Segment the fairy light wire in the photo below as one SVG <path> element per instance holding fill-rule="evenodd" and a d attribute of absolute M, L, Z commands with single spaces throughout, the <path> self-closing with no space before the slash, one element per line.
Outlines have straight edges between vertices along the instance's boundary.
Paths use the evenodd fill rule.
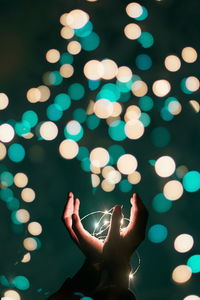
<path fill-rule="evenodd" d="M 81 218 L 81 221 L 93 215 L 98 214 L 102 214 L 102 215 L 97 222 L 95 222 L 94 228 L 91 234 L 95 237 L 99 239 L 100 241 L 104 242 L 107 235 L 101 235 L 109 229 L 111 222 L 111 218 L 114 207 L 111 208 L 111 209 L 103 211 L 100 210 L 92 212 L 88 214 Z M 139 270 L 141 263 L 141 259 L 137 250 L 135 252 L 138 260 L 138 264 L 135 270 L 133 271 L 132 267 L 131 270 L 129 274 L 129 290 L 130 288 L 131 280 L 137 272 Z M 130 219 L 126 218 L 123 214 L 121 221 L 121 225 L 125 224 L 124 223 L 124 221 L 129 222 L 130 222 Z M 110 216 L 110 218 L 108 221 L 107 219 L 103 222 L 103 220 L 106 216 Z M 127 227 L 121 227 L 120 229 L 120 233 L 121 232 Z M 102 225 L 101 223 L 102 221 L 103 223 Z"/>

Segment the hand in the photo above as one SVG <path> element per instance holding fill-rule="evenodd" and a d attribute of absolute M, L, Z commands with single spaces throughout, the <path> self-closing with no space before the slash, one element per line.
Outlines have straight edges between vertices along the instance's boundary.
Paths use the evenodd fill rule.
<path fill-rule="evenodd" d="M 148 217 L 148 213 L 146 209 L 138 195 L 134 194 L 130 201 L 132 205 L 130 212 L 130 222 L 123 232 L 120 232 L 120 222 L 122 217 L 121 208 L 120 206 L 116 206 L 113 211 L 111 223 L 109 231 L 104 243 L 84 229 L 80 219 L 79 212 L 80 202 L 78 198 L 74 199 L 73 193 L 70 193 L 64 210 L 63 219 L 71 237 L 88 259 L 94 262 L 99 262 L 104 261 L 116 265 L 129 264 L 129 262 L 131 255 L 145 238 L 145 231 Z"/>

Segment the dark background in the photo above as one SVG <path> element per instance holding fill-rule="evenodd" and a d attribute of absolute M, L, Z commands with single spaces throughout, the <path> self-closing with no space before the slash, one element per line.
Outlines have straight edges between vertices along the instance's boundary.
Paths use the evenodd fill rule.
<path fill-rule="evenodd" d="M 10 279 L 14 276 L 25 275 L 31 282 L 30 290 L 19 292 L 22 300 L 46 299 L 46 292 L 52 293 L 60 287 L 66 277 L 71 276 L 77 271 L 84 258 L 69 238 L 61 219 L 64 204 L 68 191 L 72 191 L 81 198 L 81 216 L 97 209 L 109 208 L 114 204 L 123 204 L 126 214 L 128 214 L 130 195 L 135 191 L 139 192 L 150 212 L 149 224 L 163 224 L 168 228 L 169 234 L 167 240 L 160 244 L 154 244 L 147 240 L 140 246 L 141 266 L 131 286 L 138 300 L 180 300 L 191 294 L 200 294 L 199 283 L 199 274 L 194 274 L 186 284 L 175 284 L 171 279 L 171 274 L 176 265 L 185 264 L 190 255 L 198 253 L 200 243 L 199 234 L 199 193 L 184 193 L 180 200 L 174 202 L 171 210 L 163 214 L 156 213 L 152 208 L 152 198 L 162 190 L 163 185 L 167 180 L 157 176 L 153 168 L 147 161 L 163 155 L 171 155 L 175 160 L 177 166 L 186 165 L 189 170 L 198 169 L 199 154 L 200 148 L 198 114 L 195 114 L 188 102 L 192 97 L 181 93 L 180 80 L 186 76 L 199 76 L 199 61 L 193 64 L 182 63 L 182 67 L 177 73 L 170 73 L 163 67 L 163 59 L 170 54 L 180 55 L 182 48 L 188 46 L 194 47 L 199 53 L 200 43 L 200 2 L 196 0 L 185 1 L 165 0 L 159 2 L 154 0 L 140 1 L 148 10 L 150 16 L 141 23 L 142 30 L 152 33 L 155 39 L 154 46 L 148 49 L 142 49 L 138 43 L 126 39 L 122 28 L 132 20 L 125 14 L 125 7 L 131 1 L 102 0 L 92 3 L 83 0 L 25 1 L 0 1 L 0 91 L 7 94 L 10 100 L 9 107 L 4 111 L 0 111 L 0 122 L 12 119 L 19 120 L 25 110 L 32 109 L 37 112 L 40 120 L 47 120 L 45 112 L 47 106 L 58 92 L 65 92 L 69 84 L 73 82 L 87 83 L 82 72 L 83 64 L 90 59 L 102 59 L 106 57 L 113 59 L 120 65 L 126 65 L 135 70 L 135 54 L 146 53 L 152 57 L 153 67 L 148 71 L 137 71 L 150 87 L 155 79 L 164 78 L 169 80 L 173 87 L 171 94 L 176 96 L 182 104 L 182 112 L 170 122 L 163 121 L 156 109 L 151 111 L 152 122 L 141 139 L 135 141 L 127 140 L 114 144 L 122 144 L 128 153 L 134 153 L 138 160 L 142 181 L 128 193 L 121 193 L 117 186 L 114 192 L 107 193 L 99 188 L 95 190 L 91 186 L 90 174 L 83 171 L 78 160 L 65 160 L 58 154 L 58 147 L 63 138 L 62 131 L 53 142 L 39 141 L 35 138 L 27 140 L 18 137 L 14 140 L 23 144 L 27 154 L 23 162 L 18 164 L 12 163 L 7 159 L 1 162 L 14 174 L 19 171 L 28 174 L 29 184 L 36 192 L 36 200 L 31 203 L 22 203 L 21 207 L 30 210 L 31 220 L 40 222 L 44 228 L 40 237 L 42 248 L 33 252 L 31 261 L 26 264 L 19 263 L 25 252 L 22 245 L 23 239 L 28 235 L 25 224 L 21 233 L 14 233 L 10 218 L 11 213 L 2 201 L 0 204 L 0 274 Z M 82 51 L 75 59 L 75 74 L 71 79 L 65 80 L 60 86 L 51 88 L 51 97 L 48 102 L 32 104 L 26 100 L 26 93 L 29 88 L 42 84 L 42 74 L 54 69 L 45 59 L 45 54 L 48 49 L 55 48 L 63 52 L 66 47 L 66 41 L 61 38 L 59 33 L 61 28 L 59 20 L 61 14 L 75 8 L 79 8 L 88 12 L 94 25 L 94 30 L 101 38 L 101 45 L 97 50 L 90 52 Z M 94 131 L 86 129 L 84 137 L 79 143 L 91 149 L 101 146 L 106 148 L 113 144 L 107 133 L 107 125 L 102 121 L 100 126 Z M 171 142 L 166 148 L 157 148 L 151 144 L 150 135 L 152 129 L 157 126 L 165 126 L 171 132 Z M 182 233 L 187 233 L 193 235 L 195 243 L 193 248 L 189 253 L 181 254 L 175 251 L 173 245 L 175 237 Z M 78 107 L 86 108 L 92 95 L 88 90 L 84 99 L 72 105 L 57 124 L 60 129 L 71 119 L 73 110 Z M 199 91 L 191 96 L 198 101 Z M 0 284 L 2 295 L 7 288 Z M 14 189 L 16 196 L 20 194 L 19 189 Z M 158 108 L 160 99 L 156 99 Z M 43 292 L 37 292 L 40 287 Z M 37 155 L 33 155 L 36 150 Z"/>

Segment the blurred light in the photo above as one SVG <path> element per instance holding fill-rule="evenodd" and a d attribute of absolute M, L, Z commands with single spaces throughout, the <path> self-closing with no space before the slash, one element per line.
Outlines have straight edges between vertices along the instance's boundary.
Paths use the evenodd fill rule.
<path fill-rule="evenodd" d="M 141 16 L 143 12 L 143 8 L 142 7 L 139 3 L 133 2 L 131 3 L 129 3 L 126 7 L 126 12 L 129 17 L 133 18 L 137 18 Z"/>
<path fill-rule="evenodd" d="M 171 90 L 171 86 L 169 82 L 166 80 L 158 80 L 154 82 L 152 87 L 153 91 L 154 94 L 158 97 L 163 97 L 167 95 L 170 91 Z"/>
<path fill-rule="evenodd" d="M 199 82 L 198 78 L 194 77 L 195 76 L 191 76 L 187 78 L 185 82 L 186 87 L 189 91 L 194 92 L 198 90 L 200 86 L 200 82 Z"/>
<path fill-rule="evenodd" d="M 197 114 L 200 110 L 200 106 L 199 103 L 195 100 L 190 100 L 189 102 L 192 107 Z"/>
<path fill-rule="evenodd" d="M 60 18 L 60 22 L 63 26 L 67 25 L 67 21 L 66 18 L 68 14 L 69 13 L 65 13 L 61 15 Z"/>
<path fill-rule="evenodd" d="M 31 256 L 29 252 L 27 252 L 23 257 L 21 261 L 22 263 L 26 263 L 30 261 L 31 260 Z"/>
<path fill-rule="evenodd" d="M 168 109 L 170 113 L 174 115 L 178 115 L 182 110 L 182 107 L 179 101 L 170 101 L 170 103 L 168 105 Z"/>
<path fill-rule="evenodd" d="M 69 121 L 64 129 L 64 133 L 66 138 L 69 139 L 76 141 L 80 141 L 78 140 L 82 139 L 84 133 L 83 128 L 79 122 L 75 120 L 71 120 L 73 121 Z"/>
<path fill-rule="evenodd" d="M 98 167 L 94 166 L 90 163 L 90 171 L 95 174 L 100 174 L 101 173 L 101 169 Z M 90 162 L 90 160 L 87 156 L 87 158 L 89 161 Z"/>
<path fill-rule="evenodd" d="M 183 194 L 183 187 L 181 183 L 179 181 L 175 180 L 172 180 L 168 182 L 164 185 L 163 192 L 164 195 L 167 199 L 172 200 L 176 200 L 180 198 Z"/>
<path fill-rule="evenodd" d="M 176 251 L 181 253 L 185 253 L 191 250 L 194 244 L 194 240 L 192 236 L 188 234 L 182 234 L 178 236 L 177 236 L 174 242 L 174 247 Z"/>
<path fill-rule="evenodd" d="M 129 82 L 131 79 L 133 74 L 132 73 L 131 69 L 129 67 L 125 66 L 122 66 L 118 68 L 118 71 L 116 77 L 118 81 L 123 82 Z"/>
<path fill-rule="evenodd" d="M 14 177 L 14 182 L 17 187 L 21 188 L 25 187 L 28 183 L 28 176 L 27 178 L 26 174 L 22 173 L 17 173 Z"/>
<path fill-rule="evenodd" d="M 29 188 L 24 188 L 21 193 L 21 197 L 23 201 L 27 202 L 31 202 L 35 200 L 35 193 L 33 189 Z"/>
<path fill-rule="evenodd" d="M 47 108 L 46 112 L 48 119 L 52 121 L 56 121 L 60 120 L 63 115 L 63 112 L 59 105 L 55 104 L 50 104 Z"/>
<path fill-rule="evenodd" d="M 100 179 L 98 175 L 94 174 L 92 174 L 91 177 L 92 187 L 94 187 L 94 188 L 98 186 L 100 183 Z"/>
<path fill-rule="evenodd" d="M 173 55 L 170 55 L 165 58 L 165 62 L 164 63 L 167 70 L 171 72 L 175 72 L 179 70 L 181 66 L 181 62 L 179 58 L 177 56 Z"/>
<path fill-rule="evenodd" d="M 71 99 L 70 99 L 69 95 L 68 95 L 64 93 L 61 93 L 57 95 L 54 100 L 55 104 L 57 104 L 60 108 L 62 111 L 66 110 L 70 107 L 71 103 Z"/>
<path fill-rule="evenodd" d="M 29 110 L 25 112 L 24 112 L 22 116 L 22 121 L 24 122 L 28 122 L 28 124 L 29 124 L 31 128 L 35 126 L 36 125 L 38 121 L 38 117 L 36 113 L 34 111 L 30 110 Z"/>
<path fill-rule="evenodd" d="M 131 89 L 133 93 L 136 97 L 142 97 L 146 95 L 148 91 L 148 87 L 146 83 L 145 82 L 140 80 L 136 80 L 132 85 Z"/>
<path fill-rule="evenodd" d="M 93 25 L 89 20 L 86 25 L 79 29 L 76 29 L 75 31 L 75 35 L 79 37 L 86 37 L 90 35 L 92 33 L 93 29 Z"/>
<path fill-rule="evenodd" d="M 108 131 L 110 136 L 113 140 L 120 141 L 124 140 L 126 137 L 126 135 L 124 130 L 125 122 L 124 122 L 120 120 L 117 120 L 113 122 L 109 125 L 109 127 Z"/>
<path fill-rule="evenodd" d="M 96 101 L 94 105 L 94 112 L 97 116 L 98 117 L 103 119 L 107 118 L 111 116 L 113 112 L 113 103 L 108 100 L 104 99 L 100 99 Z"/>
<path fill-rule="evenodd" d="M 87 36 L 80 39 L 81 44 L 83 49 L 86 51 L 92 51 L 98 48 L 98 47 L 100 43 L 100 39 L 99 35 L 94 32 L 91 32 L 91 34 Z"/>
<path fill-rule="evenodd" d="M 50 63 L 55 63 L 59 61 L 60 57 L 60 52 L 58 50 L 54 49 L 51 49 L 47 51 L 46 56 L 46 60 Z"/>
<path fill-rule="evenodd" d="M 28 229 L 29 233 L 35 236 L 40 235 L 42 232 L 42 227 L 40 223 L 36 222 L 32 222 L 28 224 Z"/>
<path fill-rule="evenodd" d="M 66 159 L 72 159 L 77 156 L 79 148 L 78 144 L 73 140 L 67 139 L 63 141 L 60 144 L 59 148 L 59 152 L 62 157 Z"/>
<path fill-rule="evenodd" d="M 29 221 L 30 217 L 30 215 L 28 211 L 24 209 L 20 209 L 16 211 L 16 219 L 21 223 L 27 223 Z"/>
<path fill-rule="evenodd" d="M 8 172 L 9 171 L 5 171 L 1 173 L 0 176 L 1 184 L 6 187 L 13 185 L 14 180 L 13 177 L 12 173 Z"/>
<path fill-rule="evenodd" d="M 172 175 L 175 172 L 176 166 L 174 159 L 169 156 L 163 156 L 158 159 L 157 160 L 155 164 L 155 170 L 157 174 L 161 177 L 168 177 Z"/>
<path fill-rule="evenodd" d="M 41 93 L 39 89 L 37 88 L 32 88 L 28 90 L 26 96 L 28 101 L 32 103 L 36 103 L 36 102 L 40 101 L 41 95 Z"/>
<path fill-rule="evenodd" d="M 100 120 L 96 115 L 91 115 L 87 117 L 86 123 L 87 125 L 90 130 L 94 130 L 95 129 L 99 126 Z"/>
<path fill-rule="evenodd" d="M 105 59 L 101 61 L 101 64 L 103 68 L 103 73 L 101 77 L 106 80 L 110 80 L 114 78 L 117 74 L 118 70 L 118 66 L 117 65 L 113 60 L 109 59 Z"/>
<path fill-rule="evenodd" d="M 97 80 L 101 78 L 104 72 L 104 68 L 101 62 L 97 60 L 91 60 L 87 62 L 84 67 L 84 74 L 88 79 L 93 80 Z"/>
<path fill-rule="evenodd" d="M 172 275 L 172 279 L 177 283 L 184 283 L 188 281 L 191 277 L 192 275 L 191 270 L 188 266 L 184 265 L 180 265 L 176 267 L 173 271 Z"/>
<path fill-rule="evenodd" d="M 153 199 L 152 204 L 152 205 L 155 211 L 159 213 L 165 213 L 165 212 L 169 211 L 172 206 L 172 201 L 171 201 L 166 198 L 165 197 L 162 193 L 157 194 Z"/>
<path fill-rule="evenodd" d="M 139 37 L 138 41 L 142 46 L 144 48 L 150 48 L 154 43 L 154 39 L 152 35 L 153 34 L 151 34 L 148 32 L 142 32 L 141 36 Z"/>
<path fill-rule="evenodd" d="M 84 11 L 79 9 L 74 9 L 76 10 L 73 10 L 69 13 L 66 16 L 66 21 L 67 25 L 74 29 L 79 29 L 86 25 L 89 20 L 89 15 L 85 12 Z"/>
<path fill-rule="evenodd" d="M 120 191 L 125 193 L 130 192 L 132 188 L 132 184 L 126 179 L 124 179 L 119 183 L 119 187 Z"/>
<path fill-rule="evenodd" d="M 62 38 L 66 39 L 70 39 L 73 38 L 74 34 L 74 30 L 68 26 L 64 26 L 61 30 L 60 33 Z"/>
<path fill-rule="evenodd" d="M 125 129 L 126 136 L 130 139 L 139 139 L 144 133 L 144 126 L 142 122 L 137 119 L 133 119 L 135 120 L 131 120 L 127 122 L 124 129 Z"/>
<path fill-rule="evenodd" d="M 73 55 L 72 55 L 68 53 L 64 53 L 61 55 L 60 62 L 61 65 L 66 64 L 72 64 L 74 60 L 74 59 Z"/>
<path fill-rule="evenodd" d="M 115 188 L 115 184 L 110 183 L 105 179 L 104 179 L 101 184 L 102 189 L 106 192 L 110 192 L 114 190 Z"/>
<path fill-rule="evenodd" d="M 8 104 L 9 104 L 9 100 L 6 94 L 4 93 L 0 93 L 0 110 L 5 110 L 3 109 L 7 108 Z"/>
<path fill-rule="evenodd" d="M 2 160 L 6 157 L 7 151 L 6 146 L 2 143 L 0 141 L 0 160 Z"/>
<path fill-rule="evenodd" d="M 82 99 L 85 93 L 85 89 L 84 86 L 78 83 L 74 83 L 70 85 L 68 89 L 68 92 L 71 98 L 71 99 L 75 100 L 79 100 Z"/>
<path fill-rule="evenodd" d="M 50 121 L 48 121 L 41 124 L 40 129 L 39 129 L 41 137 L 45 140 L 49 140 L 48 141 L 52 140 L 56 138 L 58 134 L 58 129 L 56 124 Z"/>
<path fill-rule="evenodd" d="M 200 300 L 200 297 L 196 295 L 190 295 L 186 297 L 182 300 Z"/>
<path fill-rule="evenodd" d="M 8 290 L 4 292 L 4 296 L 7 298 L 9 298 L 5 300 L 21 300 L 21 298 L 18 292 L 14 290 Z"/>
<path fill-rule="evenodd" d="M 38 86 L 37 90 L 38 89 L 40 93 L 40 97 L 39 101 L 42 102 L 44 102 L 48 100 L 50 96 L 50 90 L 47 86 L 43 85 L 39 86 Z"/>
<path fill-rule="evenodd" d="M 74 67 L 71 65 L 69 64 L 65 64 L 61 66 L 60 69 L 60 73 L 62 77 L 66 78 L 70 78 L 74 73 Z"/>
<path fill-rule="evenodd" d="M 114 117 L 118 117 L 122 112 L 122 105 L 120 103 L 116 102 L 114 102 L 113 105 L 113 111 L 111 116 Z"/>
<path fill-rule="evenodd" d="M 133 155 L 129 154 L 124 154 L 118 159 L 117 163 L 117 167 L 121 173 L 127 175 L 131 174 L 136 170 L 138 165 L 137 160 Z"/>
<path fill-rule="evenodd" d="M 73 113 L 73 119 L 81 123 L 84 123 L 87 117 L 86 115 L 86 111 L 85 110 L 81 108 L 78 108 L 74 110 Z"/>
<path fill-rule="evenodd" d="M 182 57 L 185 62 L 190 63 L 194 63 L 197 59 L 197 55 L 198 57 L 196 50 L 194 48 L 190 47 L 185 47 L 184 49 L 183 47 L 182 53 Z"/>
<path fill-rule="evenodd" d="M 140 25 L 139 27 L 138 25 L 134 23 L 131 23 L 127 25 L 126 26 L 124 29 L 125 36 L 129 39 L 133 40 L 138 39 L 141 35 L 142 32 L 141 31 Z"/>
<path fill-rule="evenodd" d="M 116 184 L 120 182 L 121 178 L 121 173 L 119 171 L 115 170 L 111 170 L 108 174 L 106 178 L 107 181 L 112 184 Z"/>
<path fill-rule="evenodd" d="M 12 281 L 16 288 L 18 288 L 20 290 L 25 290 L 29 289 L 30 285 L 30 283 L 28 279 L 24 276 L 16 276 Z"/>
<path fill-rule="evenodd" d="M 154 104 L 152 98 L 149 97 L 149 96 L 145 96 L 139 99 L 139 108 L 140 106 L 141 110 L 146 111 L 148 111 L 152 109 Z"/>
<path fill-rule="evenodd" d="M 8 149 L 8 156 L 10 159 L 12 161 L 17 163 L 22 161 L 24 159 L 25 155 L 25 150 L 23 146 L 19 144 L 15 143 L 11 145 L 10 145 Z"/>
<path fill-rule="evenodd" d="M 150 56 L 146 54 L 141 54 L 137 56 L 136 59 L 136 65 L 138 69 L 143 70 L 147 70 L 151 68 L 152 64 L 152 60 Z"/>
<path fill-rule="evenodd" d="M 13 139 L 15 134 L 14 130 L 12 126 L 6 123 L 5 123 L 1 125 L 0 126 L 0 141 L 2 141 L 4 143 L 8 143 Z"/>
<path fill-rule="evenodd" d="M 180 166 L 176 169 L 176 174 L 178 178 L 183 178 L 184 175 L 188 172 L 188 168 L 186 166 L 182 165 Z"/>
<path fill-rule="evenodd" d="M 90 156 L 90 160 L 93 166 L 98 167 L 103 167 L 108 163 L 109 159 L 109 154 L 107 150 L 101 147 L 96 147 L 98 148 L 95 148 L 91 151 Z"/>
<path fill-rule="evenodd" d="M 188 259 L 187 264 L 187 266 L 191 268 L 192 273 L 199 273 L 200 271 L 200 255 L 198 254 L 194 255 L 193 255 Z"/>
<path fill-rule="evenodd" d="M 167 238 L 168 232 L 167 228 L 163 225 L 159 224 L 155 224 L 157 225 L 153 225 L 149 228 L 148 235 L 149 240 L 154 243 L 160 243 L 162 242 Z"/>
<path fill-rule="evenodd" d="M 137 171 L 134 172 L 128 175 L 128 181 L 132 184 L 138 184 L 141 180 L 141 174 Z"/>
<path fill-rule="evenodd" d="M 102 171 L 102 175 L 105 179 L 106 178 L 108 177 L 110 172 L 114 170 L 115 169 L 111 166 L 107 166 L 103 168 Z"/>
<path fill-rule="evenodd" d="M 69 42 L 69 43 L 67 47 L 67 50 L 70 54 L 75 55 L 79 54 L 81 50 L 81 44 L 77 41 L 73 41 Z"/>
<path fill-rule="evenodd" d="M 183 180 L 183 185 L 184 189 L 188 192 L 195 192 L 199 190 L 200 188 L 200 173 L 197 171 L 190 171 L 184 175 Z"/>
<path fill-rule="evenodd" d="M 23 245 L 25 249 L 29 251 L 33 251 L 37 249 L 37 242 L 34 238 L 28 237 L 29 238 L 25 238 L 23 242 Z"/>

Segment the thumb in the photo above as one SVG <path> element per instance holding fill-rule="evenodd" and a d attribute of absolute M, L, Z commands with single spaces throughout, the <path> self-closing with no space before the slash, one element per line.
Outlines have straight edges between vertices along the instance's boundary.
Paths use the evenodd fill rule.
<path fill-rule="evenodd" d="M 116 205 L 114 209 L 112 214 L 110 227 L 109 229 L 108 238 L 115 238 L 120 236 L 120 228 L 121 220 L 122 216 L 121 207 L 120 205 Z"/>

